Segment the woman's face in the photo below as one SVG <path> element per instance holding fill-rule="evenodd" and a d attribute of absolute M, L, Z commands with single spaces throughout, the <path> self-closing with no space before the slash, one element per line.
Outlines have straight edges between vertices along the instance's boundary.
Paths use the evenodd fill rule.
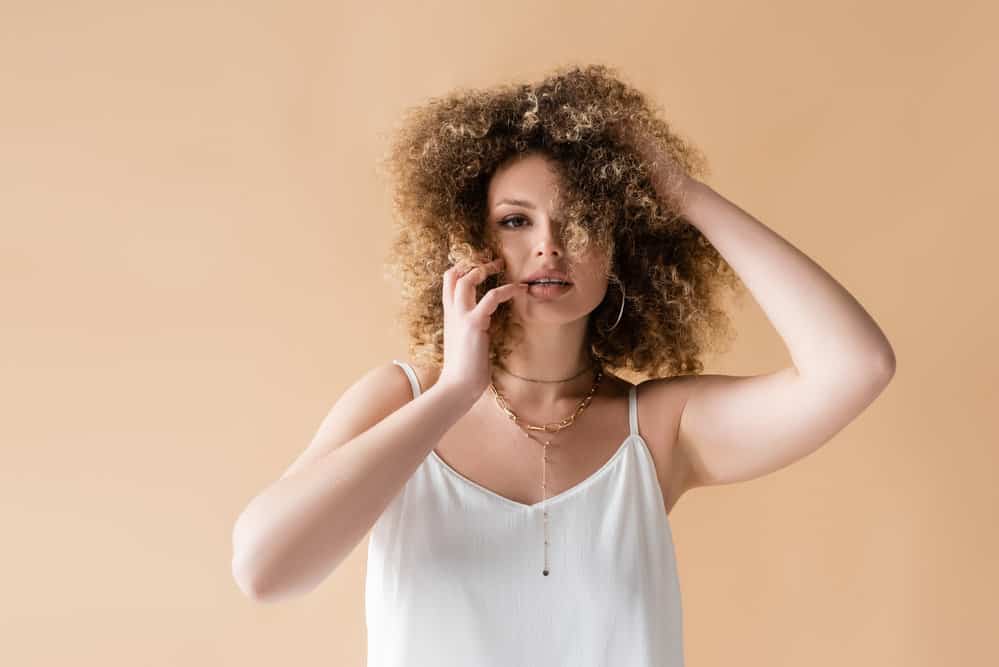
<path fill-rule="evenodd" d="M 559 324 L 587 317 L 602 301 L 607 289 L 604 258 L 594 249 L 582 258 L 569 258 L 559 239 L 560 212 L 554 209 L 558 196 L 559 178 L 547 156 L 536 152 L 514 158 L 497 169 L 489 184 L 487 200 L 487 216 L 488 234 L 500 248 L 500 255 L 505 261 L 503 282 L 524 282 L 537 272 L 551 270 L 563 273 L 571 284 L 567 287 L 548 287 L 532 286 L 511 300 L 515 315 L 523 322 L 535 321 Z"/>

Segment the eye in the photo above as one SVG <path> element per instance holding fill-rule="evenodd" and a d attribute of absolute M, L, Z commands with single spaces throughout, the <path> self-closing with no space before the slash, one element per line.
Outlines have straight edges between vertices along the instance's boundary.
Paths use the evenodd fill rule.
<path fill-rule="evenodd" d="M 517 215 L 512 215 L 500 221 L 498 224 L 503 227 L 510 228 L 519 228 L 519 225 L 515 227 L 512 227 L 506 224 L 514 220 L 520 220 L 522 221 L 526 220 L 523 216 Z"/>

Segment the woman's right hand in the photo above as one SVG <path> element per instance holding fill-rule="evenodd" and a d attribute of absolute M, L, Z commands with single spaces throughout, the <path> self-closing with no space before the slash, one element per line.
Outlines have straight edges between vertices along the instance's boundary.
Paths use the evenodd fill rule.
<path fill-rule="evenodd" d="M 500 258 L 484 264 L 471 264 L 465 261 L 451 267 L 444 273 L 443 282 L 444 340 L 443 345 L 444 361 L 437 383 L 467 392 L 477 399 L 491 382 L 490 345 L 488 331 L 490 327 L 491 317 L 501 303 L 526 290 L 526 285 L 515 283 L 504 284 L 487 291 L 479 302 L 475 303 L 476 287 L 492 273 L 500 271 L 504 268 L 504 260 Z"/>

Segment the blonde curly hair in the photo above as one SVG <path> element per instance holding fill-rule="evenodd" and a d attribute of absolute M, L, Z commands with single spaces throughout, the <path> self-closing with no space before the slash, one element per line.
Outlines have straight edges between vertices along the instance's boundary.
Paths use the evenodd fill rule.
<path fill-rule="evenodd" d="M 717 302 L 723 285 L 737 291 L 741 281 L 701 232 L 682 218 L 683 196 L 675 188 L 677 172 L 695 176 L 707 173 L 706 159 L 659 117 L 658 108 L 607 65 L 560 67 L 536 83 L 510 83 L 483 90 L 462 88 L 406 111 L 378 171 L 392 180 L 393 216 L 397 229 L 386 263 L 388 277 L 395 279 L 402 299 L 402 315 L 409 333 L 409 354 L 418 363 L 440 367 L 444 361 L 442 285 L 444 271 L 461 258 L 483 263 L 500 255 L 486 227 L 486 201 L 491 175 L 509 159 L 536 151 L 552 160 L 565 187 L 559 189 L 562 243 L 571 257 L 596 247 L 606 256 L 607 295 L 588 317 L 587 342 L 593 357 L 607 369 L 626 369 L 652 377 L 703 373 L 702 355 L 718 342 L 730 340 L 731 322 Z M 495 311 L 490 325 L 491 361 L 501 363 L 511 351 L 517 327 L 507 301 Z M 667 163 L 658 167 L 669 185 L 665 194 L 654 189 L 646 155 L 625 137 L 643 137 Z M 493 274 L 477 287 L 476 301 L 500 283 L 501 274 Z M 621 309 L 621 283 L 627 301 L 617 327 L 611 328 Z"/>

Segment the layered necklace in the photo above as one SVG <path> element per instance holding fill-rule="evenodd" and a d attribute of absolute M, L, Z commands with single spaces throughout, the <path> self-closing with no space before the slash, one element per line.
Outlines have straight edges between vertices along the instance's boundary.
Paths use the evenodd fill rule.
<path fill-rule="evenodd" d="M 525 436 L 543 445 L 542 462 L 542 503 L 544 531 L 544 565 L 542 571 L 543 576 L 549 576 L 549 540 L 547 500 L 547 478 L 548 446 L 553 443 L 549 438 L 550 434 L 559 432 L 572 425 L 575 421 L 590 404 L 603 378 L 603 371 L 598 362 L 570 377 L 562 380 L 540 380 L 522 377 L 511 372 L 501 365 L 498 365 L 505 373 L 526 381 L 541 383 L 560 383 L 569 381 L 596 367 L 596 371 L 593 384 L 589 392 L 580 402 L 571 415 L 557 422 L 535 425 L 526 423 L 511 409 L 508 401 L 496 387 L 494 383 L 490 381 L 490 388 L 499 407 L 523 432 Z M 544 440 L 538 440 L 531 432 L 544 432 Z"/>

